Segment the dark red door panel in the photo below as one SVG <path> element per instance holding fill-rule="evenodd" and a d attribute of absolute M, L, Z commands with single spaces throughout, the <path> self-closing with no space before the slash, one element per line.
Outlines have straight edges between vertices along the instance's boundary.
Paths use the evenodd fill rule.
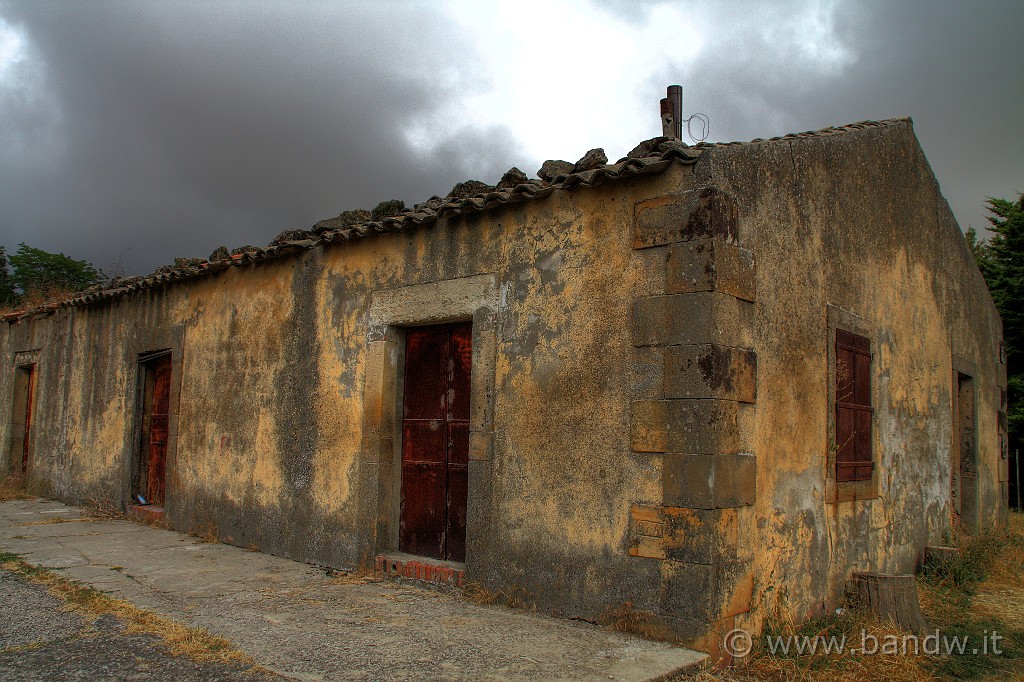
<path fill-rule="evenodd" d="M 418 464 L 431 463 L 443 468 L 445 464 L 446 433 L 443 420 L 406 420 L 403 426 L 403 463 L 414 463 Z"/>
<path fill-rule="evenodd" d="M 407 332 L 403 401 L 403 420 L 400 549 L 418 555 L 464 562 L 467 491 L 469 394 L 472 348 L 471 324 L 467 324 L 411 329 Z"/>
<path fill-rule="evenodd" d="M 448 467 L 448 496 L 447 503 L 445 559 L 461 562 L 465 561 L 466 515 L 467 492 L 468 494 L 467 467 Z"/>
<path fill-rule="evenodd" d="M 167 354 L 154 361 L 153 372 L 154 378 L 153 383 L 152 410 L 150 417 L 148 452 L 149 456 L 148 467 L 147 498 L 150 503 L 158 506 L 163 504 L 165 495 L 167 440 L 168 442 L 171 367 L 171 356 Z"/>
<path fill-rule="evenodd" d="M 403 464 L 402 511 L 402 551 L 427 557 L 443 558 L 446 509 L 447 502 L 445 498 L 445 467 L 416 464 Z"/>
<path fill-rule="evenodd" d="M 407 334 L 406 351 L 406 366 L 403 410 L 405 419 L 444 419 L 446 407 L 446 370 L 448 350 L 448 336 L 444 328 L 411 329 Z"/>
<path fill-rule="evenodd" d="M 450 373 L 449 398 L 449 420 L 468 420 L 470 412 L 470 384 L 472 345 L 471 325 L 467 324 L 453 328 L 451 335 L 451 349 L 449 361 Z"/>

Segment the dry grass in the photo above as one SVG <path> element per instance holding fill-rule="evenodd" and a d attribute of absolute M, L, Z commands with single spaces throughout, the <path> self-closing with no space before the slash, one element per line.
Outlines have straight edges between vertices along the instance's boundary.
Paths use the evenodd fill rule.
<path fill-rule="evenodd" d="M 631 602 L 624 602 L 620 606 L 605 613 L 598 619 L 598 623 L 606 627 L 622 632 L 630 633 L 653 639 L 670 640 L 672 636 L 670 630 L 655 614 L 645 611 L 637 611 Z"/>
<path fill-rule="evenodd" d="M 527 610 L 536 610 L 536 605 L 529 600 L 527 591 L 521 588 L 513 587 L 507 592 L 499 590 L 492 591 L 478 583 L 468 583 L 462 590 L 462 595 L 465 600 L 478 605 L 488 605 L 500 603 L 512 608 Z"/>
<path fill-rule="evenodd" d="M 204 629 L 187 626 L 172 620 L 138 608 L 125 601 L 66 579 L 49 571 L 29 564 L 16 555 L 0 553 L 0 567 L 47 587 L 49 591 L 64 602 L 68 609 L 82 614 L 90 619 L 109 614 L 118 618 L 125 624 L 127 632 L 151 634 L 160 637 L 174 655 L 184 655 L 201 662 L 217 662 L 241 664 L 256 667 L 253 661 L 246 655 L 232 648 L 228 640 L 212 635 Z"/>
<path fill-rule="evenodd" d="M 935 679 L 922 665 L 923 656 L 910 653 L 906 655 L 864 655 L 850 651 L 861 646 L 861 633 L 876 637 L 882 643 L 888 635 L 901 637 L 905 634 L 895 625 L 876 621 L 856 613 L 849 612 L 843 617 L 824 619 L 799 629 L 773 633 L 779 635 L 789 634 L 827 637 L 834 636 L 847 638 L 847 649 L 841 654 L 828 654 L 798 655 L 794 652 L 788 655 L 770 653 L 763 645 L 735 667 L 724 671 L 705 670 L 696 678 L 709 682 L 716 680 L 736 682 L 799 680 L 838 682 L 856 682 L 868 680 L 916 682 Z"/>
<path fill-rule="evenodd" d="M 380 578 L 375 577 L 372 573 L 355 571 L 356 572 L 342 571 L 338 571 L 331 574 L 330 583 L 338 585 L 357 585 L 383 582 Z"/>
<path fill-rule="evenodd" d="M 124 520 L 128 518 L 127 514 L 110 497 L 102 496 L 92 496 L 87 498 L 85 506 L 91 519 L 100 520 Z"/>
<path fill-rule="evenodd" d="M 27 492 L 24 474 L 20 472 L 9 472 L 0 475 L 0 501 L 35 499 L 35 496 Z"/>
<path fill-rule="evenodd" d="M 1024 626 L 1024 513 L 1011 513 L 1009 541 L 1003 549 L 1000 560 L 993 565 L 986 580 L 978 585 L 972 600 L 972 612 L 979 617 L 1006 621 Z"/>
<path fill-rule="evenodd" d="M 462 594 L 464 599 L 476 605 L 489 605 L 497 603 L 501 600 L 502 592 L 495 592 L 490 590 L 478 583 L 473 582 L 466 585 L 463 589 Z"/>

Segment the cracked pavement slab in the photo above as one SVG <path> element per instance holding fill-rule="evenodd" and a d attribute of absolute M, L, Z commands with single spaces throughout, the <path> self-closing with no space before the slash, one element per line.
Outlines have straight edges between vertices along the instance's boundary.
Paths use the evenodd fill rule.
<path fill-rule="evenodd" d="M 292 680 L 658 680 L 705 659 L 703 654 L 666 643 L 647 640 L 576 621 L 564 620 L 499 606 L 479 606 L 452 594 L 401 584 L 334 580 L 321 568 L 127 521 L 85 520 L 83 510 L 46 500 L 0 501 L 0 547 L 38 565 L 162 615 L 223 637 L 266 669 Z"/>

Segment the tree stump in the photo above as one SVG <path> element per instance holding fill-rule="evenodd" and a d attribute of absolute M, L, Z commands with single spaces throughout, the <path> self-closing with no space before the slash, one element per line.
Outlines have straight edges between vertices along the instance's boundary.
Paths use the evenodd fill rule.
<path fill-rule="evenodd" d="M 880 619 L 892 621 L 905 631 L 920 635 L 927 631 L 927 625 L 921 612 L 916 585 L 916 581 L 914 575 L 895 575 L 875 573 L 853 573 L 854 596 L 858 605 L 877 615 Z"/>

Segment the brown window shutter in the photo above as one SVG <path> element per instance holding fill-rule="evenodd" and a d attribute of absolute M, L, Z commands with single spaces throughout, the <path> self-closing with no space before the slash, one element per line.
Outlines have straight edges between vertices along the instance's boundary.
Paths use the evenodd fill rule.
<path fill-rule="evenodd" d="M 874 467 L 872 445 L 871 366 L 870 342 L 867 338 L 837 329 L 835 355 L 836 360 L 835 375 L 836 393 L 835 397 L 836 413 L 835 425 L 836 463 L 836 481 L 842 482 L 870 480 Z"/>

